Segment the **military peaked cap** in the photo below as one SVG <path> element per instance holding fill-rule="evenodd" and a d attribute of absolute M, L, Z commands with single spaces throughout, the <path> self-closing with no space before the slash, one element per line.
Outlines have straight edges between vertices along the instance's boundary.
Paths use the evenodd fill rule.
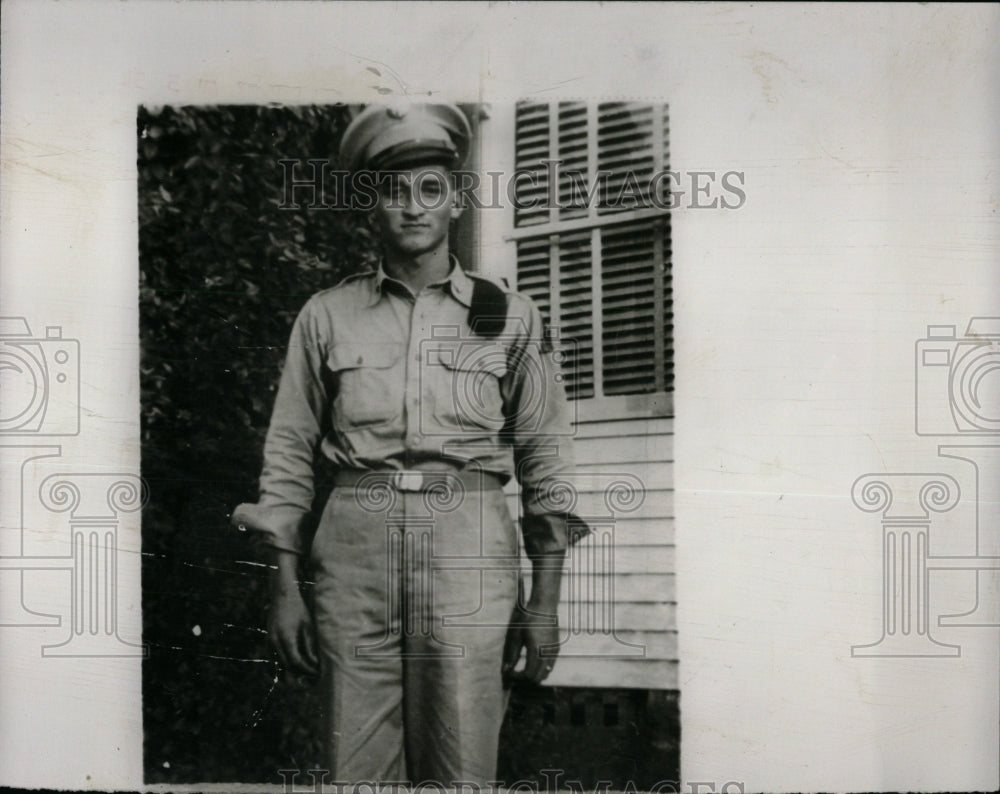
<path fill-rule="evenodd" d="M 471 130 L 467 117 L 456 105 L 449 103 L 416 103 L 399 101 L 387 104 L 369 105 L 351 121 L 342 138 L 340 146 L 341 165 L 351 171 L 363 169 L 382 170 L 427 164 L 439 164 L 454 168 L 464 162 L 469 150 Z"/>

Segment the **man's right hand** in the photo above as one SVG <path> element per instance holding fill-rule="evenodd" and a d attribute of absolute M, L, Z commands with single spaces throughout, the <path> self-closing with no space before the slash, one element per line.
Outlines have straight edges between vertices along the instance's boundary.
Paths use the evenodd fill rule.
<path fill-rule="evenodd" d="M 320 671 L 316 649 L 316 638 L 313 620 L 298 589 L 297 576 L 297 554 L 276 552 L 276 569 L 272 571 L 271 606 L 268 618 L 268 633 L 271 644 L 281 665 L 292 672 L 315 676 Z"/>

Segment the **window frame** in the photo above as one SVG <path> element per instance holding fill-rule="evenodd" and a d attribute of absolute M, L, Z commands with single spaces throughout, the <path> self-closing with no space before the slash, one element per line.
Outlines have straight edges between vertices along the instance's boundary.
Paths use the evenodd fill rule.
<path fill-rule="evenodd" d="M 501 174 L 503 208 L 484 210 L 481 267 L 484 273 L 504 278 L 512 286 L 517 286 L 517 243 L 528 239 L 549 241 L 551 267 L 558 268 L 558 240 L 561 233 L 590 231 L 592 292 L 595 307 L 601 306 L 602 267 L 601 232 L 605 229 L 630 223 L 671 218 L 670 208 L 646 208 L 614 212 L 600 211 L 597 201 L 591 202 L 585 216 L 562 220 L 550 218 L 542 223 L 515 226 L 515 212 L 508 194 L 513 192 L 512 177 L 516 167 L 516 103 L 491 105 L 485 113 L 480 135 L 481 163 L 486 185 L 491 184 L 490 171 Z M 594 396 L 574 399 L 577 422 L 594 422 L 643 417 L 672 417 L 674 413 L 674 391 L 668 387 L 667 373 L 674 351 L 662 322 L 654 323 L 654 355 L 663 387 L 657 391 L 620 395 L 598 393 L 603 387 L 603 365 L 604 349 L 602 312 L 596 311 L 593 339 L 593 364 Z M 671 265 L 667 249 L 667 223 L 651 223 L 655 260 L 664 264 L 663 268 L 653 267 L 653 295 L 654 313 L 669 310 L 663 283 Z M 587 101 L 587 174 L 596 174 L 598 166 L 598 116 L 600 103 Z M 663 130 L 667 104 L 650 102 L 655 120 L 660 119 L 653 135 L 653 173 L 666 168 Z M 558 125 L 559 101 L 549 102 L 549 153 L 558 151 Z M 552 324 L 558 324 L 558 317 L 553 315 Z"/>

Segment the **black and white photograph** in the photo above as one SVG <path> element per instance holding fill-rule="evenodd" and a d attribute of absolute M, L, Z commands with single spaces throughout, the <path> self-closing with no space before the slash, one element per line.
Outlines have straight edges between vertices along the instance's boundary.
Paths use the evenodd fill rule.
<path fill-rule="evenodd" d="M 365 105 L 142 107 L 138 114 L 144 480 L 151 493 L 143 515 L 145 773 L 149 782 L 280 782 L 296 770 L 332 781 L 497 785 L 650 787 L 678 779 L 679 710 L 673 557 L 670 209 L 680 191 L 668 164 L 668 115 L 665 103 L 525 101 L 503 107 L 435 101 L 393 101 Z"/>
<path fill-rule="evenodd" d="M 996 790 L 1000 781 L 1000 533 L 1000 278 L 1000 93 L 1000 8 L 985 4 L 327 2 L 323 0 L 6 0 L 0 30 L 0 786 L 27 790 L 307 792 L 417 790 L 692 794 Z"/>

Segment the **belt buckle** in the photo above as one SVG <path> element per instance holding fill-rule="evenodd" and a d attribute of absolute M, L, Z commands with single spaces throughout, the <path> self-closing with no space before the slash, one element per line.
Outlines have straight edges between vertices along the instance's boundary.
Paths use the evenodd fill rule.
<path fill-rule="evenodd" d="M 392 482 L 394 488 L 400 491 L 421 491 L 423 487 L 423 472 L 416 470 L 401 470 L 394 472 Z"/>

